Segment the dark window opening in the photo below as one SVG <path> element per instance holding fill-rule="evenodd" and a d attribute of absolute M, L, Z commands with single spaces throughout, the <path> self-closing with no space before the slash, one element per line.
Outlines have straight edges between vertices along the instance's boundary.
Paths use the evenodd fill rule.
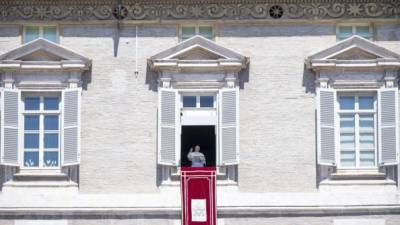
<path fill-rule="evenodd" d="M 200 150 L 204 155 L 206 159 L 206 165 L 204 166 L 212 167 L 216 165 L 216 145 L 215 126 L 182 126 L 181 143 L 181 166 L 185 167 L 186 166 L 190 167 L 192 163 L 188 160 L 187 156 L 192 146 L 194 150 L 194 145 L 199 145 L 201 149 Z"/>

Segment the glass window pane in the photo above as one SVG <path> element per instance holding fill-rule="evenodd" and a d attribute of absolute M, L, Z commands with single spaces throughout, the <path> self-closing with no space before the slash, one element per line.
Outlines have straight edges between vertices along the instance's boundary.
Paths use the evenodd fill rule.
<path fill-rule="evenodd" d="M 58 154 L 58 152 L 46 152 L 45 150 L 44 155 L 44 160 L 43 160 L 45 168 L 46 167 L 57 167 L 58 165 L 58 160 L 59 162 L 58 157 L 59 159 Z"/>
<path fill-rule="evenodd" d="M 345 110 L 350 110 L 354 109 L 355 99 L 355 97 L 353 96 L 341 96 L 339 100 L 340 105 L 340 109 Z"/>
<path fill-rule="evenodd" d="M 24 134 L 24 148 L 27 149 L 38 149 L 39 147 L 39 134 Z"/>
<path fill-rule="evenodd" d="M 374 109 L 374 97 L 370 96 L 360 96 L 359 99 L 359 109 Z"/>
<path fill-rule="evenodd" d="M 47 130 L 58 130 L 59 128 L 59 122 L 58 115 L 53 115 L 51 116 L 45 116 L 44 119 L 44 129 Z"/>
<path fill-rule="evenodd" d="M 213 37 L 213 32 L 212 27 L 208 26 L 203 26 L 199 27 L 199 35 L 200 35 L 208 39 L 212 39 Z"/>
<path fill-rule="evenodd" d="M 345 39 L 353 35 L 352 26 L 341 26 L 339 27 L 339 31 L 338 38 L 341 39 Z"/>
<path fill-rule="evenodd" d="M 363 133 L 367 132 L 370 133 L 374 133 L 374 116 L 372 115 L 360 115 L 359 122 L 360 132 Z"/>
<path fill-rule="evenodd" d="M 30 26 L 32 27 L 25 27 L 24 42 L 25 43 L 32 41 L 38 38 L 39 38 L 39 27 L 34 27 Z"/>
<path fill-rule="evenodd" d="M 24 166 L 27 167 L 38 167 L 39 165 L 39 152 L 24 152 Z"/>
<path fill-rule="evenodd" d="M 367 38 L 367 39 L 371 37 L 371 32 L 370 34 L 369 26 L 356 26 L 356 34 L 365 38 Z"/>
<path fill-rule="evenodd" d="M 56 133 L 48 133 L 44 135 L 44 147 L 47 148 L 58 148 L 58 134 Z"/>
<path fill-rule="evenodd" d="M 40 108 L 40 98 L 38 97 L 26 97 L 24 101 L 25 106 L 25 110 L 39 110 Z"/>
<path fill-rule="evenodd" d="M 373 151 L 361 151 L 360 154 L 360 166 L 367 167 L 375 166 L 375 152 Z"/>
<path fill-rule="evenodd" d="M 365 134 L 360 134 L 360 149 L 361 151 L 365 149 L 366 150 L 374 150 L 374 134 L 372 133 L 373 134 L 363 133 Z"/>
<path fill-rule="evenodd" d="M 182 40 L 185 40 L 190 38 L 194 36 L 196 32 L 195 31 L 195 27 L 182 27 Z"/>
<path fill-rule="evenodd" d="M 214 97 L 212 96 L 200 96 L 200 107 L 214 107 Z"/>
<path fill-rule="evenodd" d="M 59 98 L 57 97 L 45 97 L 44 100 L 44 109 L 47 110 L 58 110 L 59 108 Z"/>
<path fill-rule="evenodd" d="M 183 107 L 196 107 L 196 96 L 183 96 Z"/>
<path fill-rule="evenodd" d="M 58 43 L 57 30 L 57 28 L 55 27 L 49 27 L 45 26 L 44 28 L 43 26 L 43 38 L 44 38 L 55 43 Z"/>
<path fill-rule="evenodd" d="M 341 133 L 354 133 L 355 129 L 355 120 L 354 115 L 346 115 L 345 117 L 343 114 L 340 118 L 340 129 Z"/>
<path fill-rule="evenodd" d="M 352 151 L 356 150 L 355 149 L 355 135 L 353 134 L 341 134 L 340 137 L 340 144 L 341 150 Z"/>
<path fill-rule="evenodd" d="M 39 130 L 39 116 L 32 116 L 29 115 L 25 116 L 24 127 L 25 130 Z"/>
<path fill-rule="evenodd" d="M 355 153 L 353 152 L 341 152 L 341 166 L 348 167 L 354 167 L 356 165 L 355 160 Z"/>

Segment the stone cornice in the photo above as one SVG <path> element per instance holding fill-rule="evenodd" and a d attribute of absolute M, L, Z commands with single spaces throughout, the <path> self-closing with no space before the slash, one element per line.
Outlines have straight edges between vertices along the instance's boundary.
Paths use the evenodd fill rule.
<path fill-rule="evenodd" d="M 308 19 L 347 19 L 370 18 L 386 18 L 395 19 L 400 18 L 400 2 L 396 0 L 193 0 L 189 1 L 179 0 L 128 0 L 122 1 L 122 5 L 117 8 L 117 0 L 71 0 L 67 1 L 55 0 L 36 0 L 31 1 L 15 0 L 0 0 L 0 21 L 16 21 L 20 20 L 35 21 L 83 21 L 106 20 L 117 20 L 116 14 L 124 20 L 217 20 L 221 19 L 228 20 L 285 20 Z"/>

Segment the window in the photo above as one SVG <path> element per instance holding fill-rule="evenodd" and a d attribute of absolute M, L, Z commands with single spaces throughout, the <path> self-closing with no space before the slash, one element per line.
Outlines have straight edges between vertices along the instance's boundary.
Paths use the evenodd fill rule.
<path fill-rule="evenodd" d="M 214 100 L 214 96 L 206 95 L 189 95 L 186 95 L 182 96 L 182 104 L 184 108 L 211 108 L 215 107 Z"/>
<path fill-rule="evenodd" d="M 34 40 L 39 38 L 43 38 L 53 42 L 55 43 L 59 43 L 58 31 L 56 26 L 24 26 L 23 40 L 23 44 Z"/>
<path fill-rule="evenodd" d="M 367 39 L 372 39 L 372 28 L 368 25 L 341 25 L 337 27 L 337 40 L 343 40 L 348 38 L 354 35 L 358 35 Z"/>
<path fill-rule="evenodd" d="M 375 94 L 360 94 L 356 95 L 338 95 L 340 126 L 340 164 L 339 162 L 340 167 L 351 168 L 370 167 L 374 167 L 377 165 L 376 158 L 376 102 Z"/>
<path fill-rule="evenodd" d="M 24 120 L 24 131 L 23 167 L 38 168 L 55 168 L 59 167 L 60 157 L 59 151 L 60 147 L 60 97 L 57 95 L 27 95 L 24 96 L 24 110 L 23 114 Z"/>
<path fill-rule="evenodd" d="M 196 35 L 200 35 L 208 39 L 213 39 L 214 34 L 213 33 L 213 27 L 211 26 L 182 26 L 181 29 L 180 34 L 181 32 L 181 40 L 183 41 L 192 37 Z"/>

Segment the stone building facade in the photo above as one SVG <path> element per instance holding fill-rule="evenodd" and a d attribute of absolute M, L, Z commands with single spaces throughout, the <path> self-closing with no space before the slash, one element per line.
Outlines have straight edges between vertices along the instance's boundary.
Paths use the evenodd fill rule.
<path fill-rule="evenodd" d="M 398 81 L 400 66 L 400 2 L 393 0 L 339 0 L 251 0 L 135 1 L 128 0 L 16 1 L 0 0 L 0 66 L 1 82 L 0 225 L 50 224 L 54 225 L 109 224 L 180 224 L 181 212 L 179 181 L 179 167 L 186 164 L 186 153 L 193 142 L 201 144 L 208 160 L 207 164 L 218 168 L 217 195 L 218 225 L 257 224 L 306 225 L 400 225 L 400 205 L 398 188 L 399 138 Z"/>

